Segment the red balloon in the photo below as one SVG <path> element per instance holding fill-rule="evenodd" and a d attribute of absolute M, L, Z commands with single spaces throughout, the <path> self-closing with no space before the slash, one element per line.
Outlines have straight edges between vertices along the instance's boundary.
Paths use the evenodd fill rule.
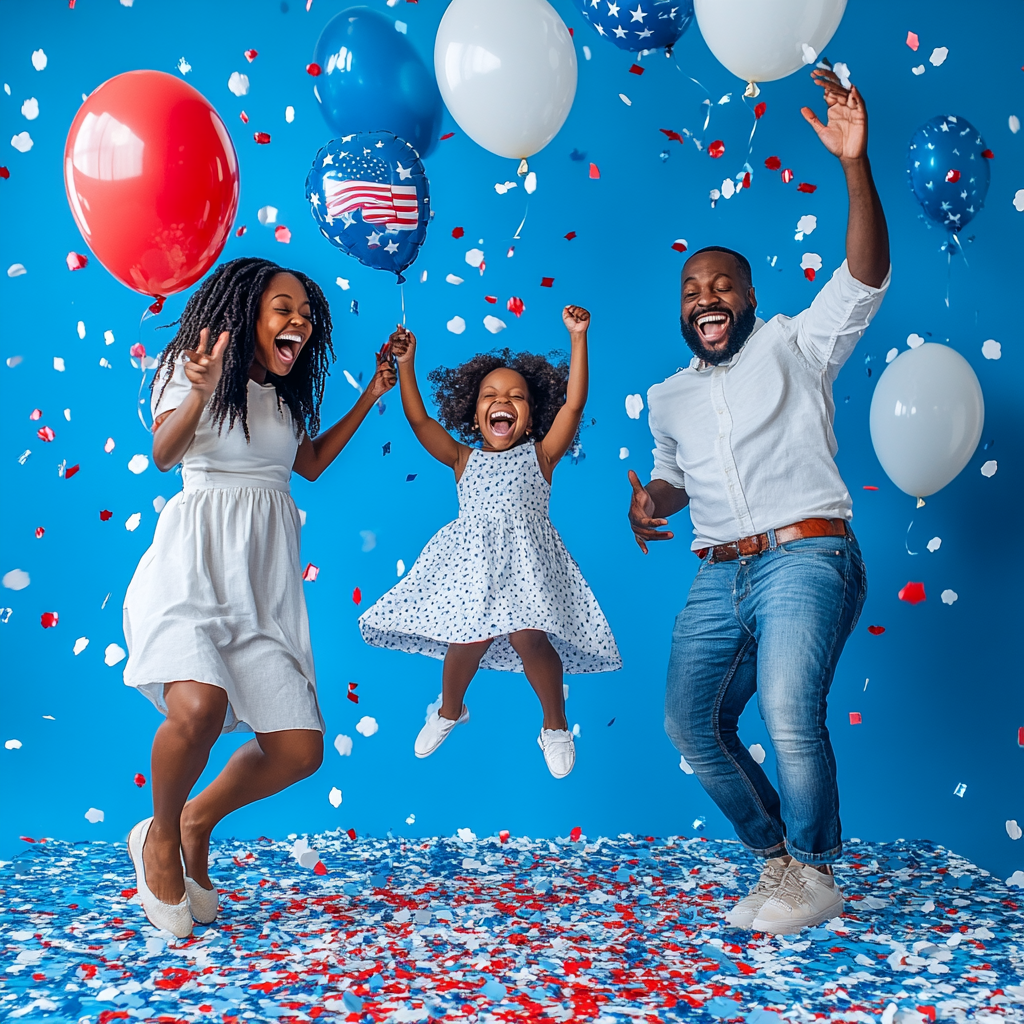
<path fill-rule="evenodd" d="M 65 186 L 74 219 L 91 250 L 108 271 L 129 287 L 150 296 L 164 296 L 187 288 L 205 274 L 221 253 L 236 214 L 239 192 L 238 161 L 228 131 L 214 108 L 198 91 L 176 77 L 156 70 L 124 72 L 99 86 L 82 104 L 69 131 L 64 154 Z"/>

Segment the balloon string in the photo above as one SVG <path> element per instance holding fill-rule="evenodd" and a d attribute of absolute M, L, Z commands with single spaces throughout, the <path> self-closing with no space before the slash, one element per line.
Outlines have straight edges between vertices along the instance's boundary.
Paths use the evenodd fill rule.
<path fill-rule="evenodd" d="M 712 101 L 709 91 L 699 81 L 685 73 L 677 61 L 672 59 L 678 71 L 702 90 L 706 98 L 702 101 L 701 105 L 706 107 L 704 123 L 701 132 L 701 142 L 702 142 L 709 126 L 712 107 Z"/>
<path fill-rule="evenodd" d="M 404 290 L 404 283 L 400 285 L 401 306 L 402 318 L 401 322 L 403 327 L 406 326 L 406 310 Z"/>
<path fill-rule="evenodd" d="M 915 556 L 919 553 L 909 549 L 909 538 L 910 532 L 915 522 L 912 520 L 909 525 L 906 532 L 905 543 L 905 547 L 909 555 Z"/>
<path fill-rule="evenodd" d="M 513 236 L 513 241 L 520 240 L 520 233 L 524 226 L 528 215 L 529 207 L 529 199 L 527 199 L 523 218 Z"/>
<path fill-rule="evenodd" d="M 753 141 L 759 121 L 755 108 L 751 108 L 748 98 L 744 95 L 743 101 L 748 110 L 752 113 L 753 123 L 748 142 L 748 161 L 752 154 L 752 145 Z"/>
<path fill-rule="evenodd" d="M 147 423 L 142 410 L 145 404 L 144 393 L 146 382 L 145 356 L 139 358 L 139 363 L 141 376 L 137 399 L 136 412 L 141 423 L 147 434 L 152 435 L 152 424 Z M 138 324 L 138 343 L 142 347 L 142 324 L 148 319 L 157 315 L 158 311 L 153 309 L 155 303 L 145 309 Z"/>

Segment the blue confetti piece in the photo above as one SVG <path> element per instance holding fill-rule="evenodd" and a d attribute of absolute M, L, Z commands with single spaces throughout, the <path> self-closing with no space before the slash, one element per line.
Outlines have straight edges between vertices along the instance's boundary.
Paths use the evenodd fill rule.
<path fill-rule="evenodd" d="M 417 475 L 418 474 L 408 474 L 406 478 L 406 482 L 410 482 L 416 479 Z"/>

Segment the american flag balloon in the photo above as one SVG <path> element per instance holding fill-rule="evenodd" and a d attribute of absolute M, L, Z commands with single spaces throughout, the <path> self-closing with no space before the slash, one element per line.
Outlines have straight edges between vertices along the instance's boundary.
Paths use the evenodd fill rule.
<path fill-rule="evenodd" d="M 694 18 L 693 0 L 634 0 L 630 3 L 613 0 L 574 0 L 575 4 L 597 33 L 624 50 L 632 52 L 673 47 Z"/>
<path fill-rule="evenodd" d="M 429 218 L 429 184 L 418 154 L 412 146 L 390 133 L 381 131 L 355 134 L 331 141 L 318 152 L 306 179 L 306 195 L 312 215 L 324 237 L 342 251 L 357 258 L 366 266 L 395 273 L 400 284 L 404 279 L 402 273 L 415 259 L 424 239 Z"/>

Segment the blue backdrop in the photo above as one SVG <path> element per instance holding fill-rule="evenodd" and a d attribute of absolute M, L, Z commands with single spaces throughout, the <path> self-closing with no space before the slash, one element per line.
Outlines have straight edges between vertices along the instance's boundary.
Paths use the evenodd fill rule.
<path fill-rule="evenodd" d="M 484 672 L 469 691 L 474 720 L 427 762 L 414 759 L 411 743 L 439 686 L 438 662 L 364 647 L 357 634 L 354 587 L 371 603 L 457 508 L 452 476 L 416 444 L 394 395 L 317 484 L 295 479 L 294 497 L 307 514 L 302 557 L 321 568 L 306 590 L 328 737 L 325 765 L 314 778 L 225 822 L 224 834 L 275 835 L 332 827 L 412 835 L 509 829 L 518 834 L 690 833 L 701 816 L 711 837 L 732 832 L 662 734 L 662 693 L 670 630 L 696 568 L 685 511 L 674 525 L 681 539 L 641 557 L 626 526 L 627 468 L 650 472 L 647 418 L 628 419 L 623 401 L 674 371 L 688 356 L 678 332 L 678 240 L 738 247 L 751 257 L 763 315 L 801 310 L 843 255 L 846 204 L 841 171 L 800 117 L 800 104 L 823 105 L 805 73 L 763 87 L 767 109 L 753 140 L 752 187 L 712 208 L 708 192 L 743 169 L 752 119 L 739 82 L 713 60 L 694 24 L 668 58 L 653 54 L 631 75 L 631 58 L 594 34 L 567 0 L 555 2 L 575 36 L 581 73 L 574 109 L 556 140 L 530 162 L 539 182 L 519 241 L 511 239 L 528 206 L 522 186 L 499 195 L 493 185 L 516 179 L 515 164 L 479 150 L 445 114 L 446 139 L 426 161 L 435 216 L 404 293 L 409 325 L 420 334 L 420 372 L 500 344 L 545 351 L 562 345 L 561 304 L 582 303 L 592 309 L 592 382 L 581 461 L 558 468 L 552 516 L 607 612 L 626 662 L 619 674 L 570 678 L 569 719 L 580 726 L 577 769 L 565 782 L 550 779 L 535 743 L 540 711 L 523 677 Z M 1024 819 L 1024 705 L 1019 664 L 1021 453 L 1020 257 L 1024 217 L 1012 204 L 1023 183 L 1020 74 L 1021 5 L 1001 0 L 977 15 L 961 3 L 854 0 L 826 55 L 847 63 L 871 110 L 871 157 L 893 236 L 893 284 L 881 313 L 837 381 L 839 465 L 855 499 L 855 523 L 870 571 L 869 603 L 839 667 L 829 718 L 839 762 L 845 835 L 880 839 L 931 836 L 1004 876 L 1024 865 L 1024 843 L 1010 840 L 1005 822 Z M 2 277 L 2 569 L 28 572 L 28 588 L 0 590 L 3 722 L 2 777 L 2 857 L 17 849 L 19 835 L 119 839 L 149 808 L 148 758 L 157 713 L 103 661 L 106 645 L 123 642 L 119 605 L 156 522 L 153 500 L 181 486 L 176 475 L 127 469 L 151 445 L 136 412 L 140 375 L 128 353 L 136 341 L 157 352 L 184 297 L 172 297 L 161 316 L 138 326 L 146 301 L 118 285 L 96 261 L 71 274 L 65 254 L 86 251 L 64 200 L 62 142 L 83 94 L 129 68 L 180 72 L 215 104 L 232 132 L 241 162 L 240 238 L 232 236 L 222 257 L 259 254 L 302 268 L 322 283 L 332 301 L 339 358 L 324 404 L 328 423 L 357 397 L 341 370 L 365 378 L 402 305 L 394 280 L 343 257 L 318 234 L 302 194 L 310 159 L 329 138 L 305 71 L 323 23 L 345 5 L 338 0 L 196 3 L 4 0 L 0 54 L 6 82 L 2 111 L 3 268 L 22 263 L 26 274 Z M 950 343 L 974 365 L 986 397 L 985 449 L 922 510 L 886 480 L 868 440 L 868 404 L 890 348 L 905 349 L 909 334 Z M 994 152 L 988 203 L 967 231 L 966 257 L 948 262 L 906 184 L 906 146 L 916 126 L 940 112 L 967 116 Z M 429 64 L 442 2 L 371 4 L 407 24 L 408 37 Z M 719 160 L 659 130 L 702 132 L 704 95 L 695 77 L 715 101 L 704 141 L 725 141 Z M 771 747 L 753 708 L 742 722 L 745 741 Z M 928 600 L 913 607 L 896 599 L 905 582 L 923 581 Z M 286 245 L 256 215 L 266 205 L 291 232 Z M 805 251 L 820 254 L 824 268 L 810 284 L 799 267 Z M 762 162 L 774 154 L 796 177 L 788 186 Z M 249 76 L 247 96 L 227 90 L 232 71 Z M 465 262 L 470 247 L 486 252 L 484 275 Z M 238 740 L 219 742 L 209 772 L 220 766 Z M 492 312 L 509 324 L 496 338 L 481 323 Z M 815 214 L 815 232 L 796 241 L 797 220 Z M 35 144 L 21 153 L 6 141 L 26 130 Z M 380 723 L 370 738 L 354 730 L 364 714 Z M 355 741 L 347 758 L 331 746 L 338 733 Z M 511 295 L 526 302 L 521 319 L 504 311 Z M 987 339 L 1002 343 L 998 362 L 982 356 Z M 82 467 L 70 480 L 57 475 L 62 461 Z M 444 327 L 457 314 L 468 324 L 460 336 Z M 58 612 L 58 626 L 41 629 L 42 613 Z M 950 51 L 939 67 L 928 61 L 937 46 Z M 359 706 L 346 699 L 347 683 L 358 682 Z M 31 54 L 42 48 L 49 63 L 37 72 Z M 345 795 L 337 810 L 327 800 L 332 786 Z"/>

